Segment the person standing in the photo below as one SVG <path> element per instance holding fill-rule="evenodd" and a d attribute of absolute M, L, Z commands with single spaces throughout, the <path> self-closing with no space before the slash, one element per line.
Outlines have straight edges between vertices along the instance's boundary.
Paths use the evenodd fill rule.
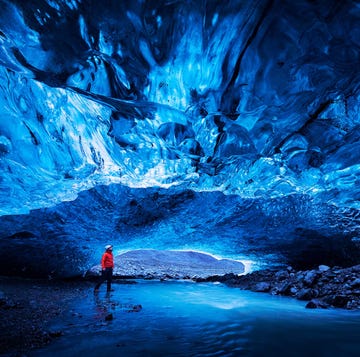
<path fill-rule="evenodd" d="M 114 264 L 113 255 L 112 251 L 113 249 L 112 245 L 106 245 L 105 247 L 105 251 L 102 256 L 101 262 L 101 266 L 102 270 L 100 281 L 95 285 L 94 292 L 96 293 L 98 292 L 101 285 L 106 279 L 107 282 L 107 292 L 113 291 L 113 289 L 111 289 L 111 285 L 113 272 Z"/>

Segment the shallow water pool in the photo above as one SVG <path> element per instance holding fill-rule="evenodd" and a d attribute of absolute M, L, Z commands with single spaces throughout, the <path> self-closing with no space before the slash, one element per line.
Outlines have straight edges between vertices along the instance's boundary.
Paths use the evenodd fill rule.
<path fill-rule="evenodd" d="M 29 356 L 207 356 L 347 356 L 360 356 L 360 311 L 347 311 L 334 309 L 324 310 L 309 310 L 304 307 L 306 303 L 292 299 L 265 294 L 248 292 L 218 284 L 205 283 L 138 281 L 138 283 L 126 285 L 114 284 L 114 292 L 106 294 L 104 290 L 94 296 L 92 288 L 85 292 L 81 300 L 74 302 L 65 319 L 58 321 L 51 326 L 52 331 L 61 330 L 64 334 L 47 347 L 32 352 Z M 113 320 L 105 321 L 111 313 Z"/>

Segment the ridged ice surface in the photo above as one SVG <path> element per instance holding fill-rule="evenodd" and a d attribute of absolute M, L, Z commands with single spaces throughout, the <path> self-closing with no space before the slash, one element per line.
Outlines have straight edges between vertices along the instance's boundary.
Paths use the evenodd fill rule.
<path fill-rule="evenodd" d="M 296 197 L 301 211 L 303 199 L 319 211 L 331 212 L 332 224 L 321 227 L 320 232 L 344 222 L 354 239 L 359 235 L 356 231 L 360 191 L 359 179 L 360 167 L 359 87 L 360 71 L 360 7 L 357 1 L 258 0 L 230 1 L 180 1 L 15 0 L 0 0 L 0 216 L 23 214 L 75 200 L 79 193 L 99 185 L 114 183 L 133 188 L 166 188 L 176 185 L 199 192 L 218 191 L 260 204 L 262 211 L 277 200 L 285 199 L 285 206 Z M 269 207 L 269 221 L 261 227 L 265 237 L 271 236 L 276 218 Z M 291 216 L 284 227 L 286 234 L 304 225 L 293 225 Z M 201 217 L 199 227 L 206 226 L 208 219 Z M 305 215 L 316 218 L 316 211 Z"/>
<path fill-rule="evenodd" d="M 116 182 L 143 187 L 183 182 L 192 183 L 196 189 L 220 190 L 247 197 L 278 196 L 301 192 L 314 196 L 324 192 L 341 191 L 328 199 L 339 205 L 349 204 L 357 207 L 359 160 L 359 31 L 360 10 L 355 1 L 310 2 L 306 1 L 181 1 L 134 2 L 74 0 L 10 1 L 1 0 L 1 51 L 0 55 L 1 111 L 0 143 L 1 161 L 1 214 L 9 214 L 49 205 L 62 200 L 73 199 L 76 192 L 100 183 Z"/>

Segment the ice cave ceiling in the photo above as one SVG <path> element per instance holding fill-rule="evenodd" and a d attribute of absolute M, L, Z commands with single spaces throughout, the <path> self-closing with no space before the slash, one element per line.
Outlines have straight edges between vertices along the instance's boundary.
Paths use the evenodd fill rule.
<path fill-rule="evenodd" d="M 240 0 L 226 1 L 204 0 L 0 0 L 0 271 L 41 269 L 33 262 L 43 259 L 51 270 L 64 275 L 79 271 L 97 259 L 105 241 L 111 240 L 119 250 L 139 248 L 177 249 L 198 249 L 225 256 L 281 264 L 351 264 L 359 261 L 360 131 L 360 2 L 353 0 Z"/>

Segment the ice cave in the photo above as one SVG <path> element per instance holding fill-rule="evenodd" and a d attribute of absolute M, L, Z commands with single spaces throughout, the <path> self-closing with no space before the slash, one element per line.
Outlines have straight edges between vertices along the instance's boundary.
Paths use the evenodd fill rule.
<path fill-rule="evenodd" d="M 106 244 L 113 244 L 116 256 L 126 252 L 171 251 L 201 252 L 220 259 L 243 262 L 247 273 L 271 269 L 310 272 L 320 266 L 329 268 L 335 277 L 338 269 L 348 269 L 351 279 L 341 282 L 359 302 L 360 287 L 360 1 L 354 0 L 0 0 L 0 276 L 11 279 L 76 280 L 98 263 Z M 115 319 L 99 332 L 101 336 L 92 345 L 125 356 L 262 356 L 276 338 L 268 330 L 260 332 L 269 339 L 257 349 L 239 342 L 244 336 L 216 345 L 209 342 L 203 350 L 178 339 L 174 331 L 168 333 L 163 345 L 162 334 L 143 333 L 144 349 L 130 348 L 128 340 L 119 342 L 114 336 Z M 219 301 L 230 298 L 235 310 L 243 306 L 235 295 L 235 290 L 217 290 L 211 309 L 204 308 L 205 295 L 192 285 L 185 290 L 201 300 L 190 309 L 208 326 L 205 334 L 191 324 L 191 334 L 199 340 L 229 336 L 225 322 L 231 314 L 219 318 L 222 328 L 211 329 L 208 319 L 215 307 L 228 312 Z M 152 327 L 153 319 L 144 304 L 152 293 L 170 305 L 179 295 L 166 301 L 164 286 L 142 281 L 137 288 L 130 286 L 124 292 L 129 300 L 133 291 L 143 298 L 143 312 L 126 315 L 132 342 L 136 328 L 133 316 Z M 348 321 L 336 355 L 353 356 L 357 353 L 352 333 L 360 333 L 360 315 L 357 311 L 333 313 L 332 308 L 325 313 L 325 321 Z M 34 356 L 99 356 L 101 349 L 90 350 L 73 335 L 60 339 L 84 346 L 82 352 L 61 347 L 35 352 Z M 289 353 L 290 344 L 272 352 L 278 356 L 302 356 L 310 353 L 301 348 Z M 13 306 L 5 303 L 6 288 L 0 284 L 0 306 Z M 331 356 L 331 350 L 311 347 L 316 355 Z M 160 324 L 164 330 L 173 324 L 170 313 Z M 273 310 L 263 313 L 274 323 L 272 312 L 282 310 L 274 303 Z M 163 308 L 150 300 L 149 305 L 161 316 Z M 316 336 L 316 317 L 306 325 Z M 291 323 L 285 319 L 276 325 L 279 332 Z M 329 344 L 324 332 L 318 343 L 323 347 Z M 179 300 L 176 312 L 181 315 L 184 302 Z M 82 313 L 88 313 L 92 302 L 87 301 Z M 153 269 L 160 267 L 161 261 L 155 260 Z M 169 289 L 181 289 L 172 281 Z M 217 285 L 208 285 L 210 295 Z M 303 342 L 312 337 L 303 334 Z M 353 306 L 348 298 L 344 305 Z M 191 335 L 188 329 L 181 336 Z"/>

